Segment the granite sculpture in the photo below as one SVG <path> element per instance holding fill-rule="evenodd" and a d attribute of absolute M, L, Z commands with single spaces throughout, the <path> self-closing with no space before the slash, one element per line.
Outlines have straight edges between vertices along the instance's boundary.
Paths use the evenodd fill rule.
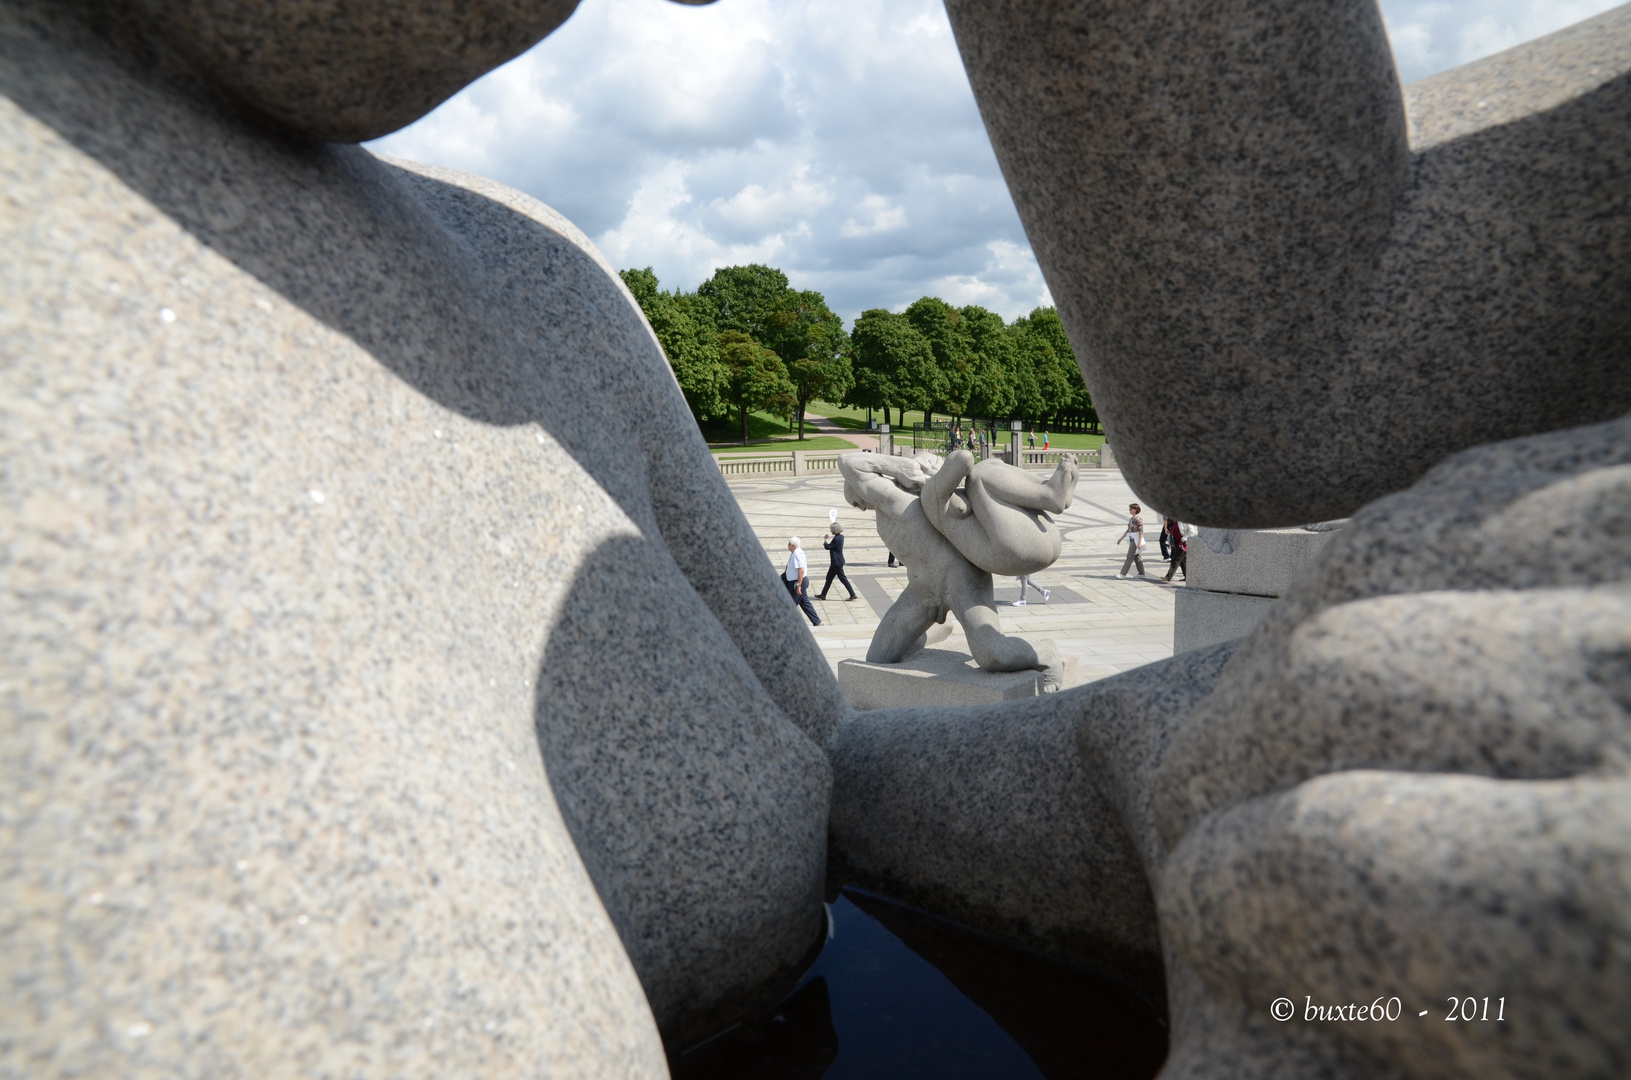
<path fill-rule="evenodd" d="M 1164 978 L 1173 1038 L 1163 1077 L 1608 1077 L 1631 1066 L 1631 713 L 1631 417 L 1602 422 L 1631 406 L 1631 6 L 1411 87 L 1401 97 L 1375 6 L 1332 2 L 1001 5 L 953 0 L 947 6 L 986 124 L 1125 471 L 1147 501 L 1207 527 L 1265 527 L 1348 515 L 1251 635 L 1042 700 L 945 714 L 903 709 L 860 714 L 834 735 L 833 851 L 850 878 L 1056 955 Z M 1364 1005 L 1398 996 L 1398 1022 L 1304 1020 L 1306 1008 Z M 1445 1021 L 1448 998 L 1526 1002 L 1497 1021 Z M 1070 851 L 1072 882 L 1050 861 L 1053 849 Z"/>
<path fill-rule="evenodd" d="M 1165 985 L 1173 1033 L 1166 1077 L 1611 1076 L 1631 1064 L 1631 742 L 1631 419 L 1631 288 L 1631 7 L 1399 92 L 1375 5 L 1332 1 L 948 4 L 982 114 L 1123 466 L 1146 500 L 1207 527 L 1264 527 L 1352 514 L 1253 634 L 1076 690 L 975 709 L 852 714 L 720 479 L 633 299 L 583 236 L 545 206 L 493 183 L 333 145 L 404 122 L 565 18 L 565 4 L 361 2 L 313 19 L 310 4 L 7 1 L 0 9 L 0 223 L 5 245 L 0 696 L 0 1072 L 28 1075 L 663 1075 L 663 1047 L 723 1025 L 785 986 L 819 936 L 827 842 L 843 875 L 1045 952 Z M 1268 1009 L 1283 994 L 1337 1005 L 1387 991 L 1431 1010 L 1447 995 L 1505 995 L 1502 1026 L 1281 1022 Z M 953 483 L 920 512 L 925 543 L 977 560 L 975 503 Z M 606 444 L 601 408 L 645 416 L 635 442 Z"/>
<path fill-rule="evenodd" d="M 1494 439 L 1610 419 L 1630 409 L 1631 261 L 1624 257 L 1627 222 L 1624 57 L 1614 29 L 1623 11 L 1414 85 L 1402 96 L 1379 6 L 1367 0 L 992 3 L 988 0 L 948 0 L 947 9 L 986 127 L 1122 468 L 1133 489 L 1173 517 L 1207 525 L 1264 528 L 1335 518 L 1408 485 L 1449 454 Z"/>
<path fill-rule="evenodd" d="M 1046 480 L 997 460 L 977 461 L 969 450 L 955 450 L 944 459 L 925 451 L 911 458 L 851 453 L 838 458 L 847 503 L 875 513 L 880 538 L 907 570 L 908 585 L 885 614 L 870 643 L 866 659 L 870 663 L 897 663 L 928 645 L 930 632 L 953 613 L 963 628 L 973 657 L 985 672 L 1043 670 L 1050 691 L 1062 685 L 1063 664 L 1053 646 L 1003 634 L 995 604 L 992 574 L 1014 576 L 1038 572 L 1058 560 L 1062 538 L 1050 515 L 1070 506 L 1079 472 L 1074 457 L 1067 454 Z"/>
<path fill-rule="evenodd" d="M 821 747 L 848 705 L 711 461 L 652 334 L 616 275 L 580 232 L 542 204 L 491 182 L 319 141 L 405 122 L 451 86 L 407 92 L 393 80 L 444 47 L 465 50 L 464 80 L 541 35 L 566 8 L 525 4 L 351 3 L 342 16 L 368 44 L 309 45 L 310 4 L 6 4 L 0 8 L 0 161 L 4 176 L 3 456 L 0 780 L 0 1072 L 12 1075 L 663 1075 L 663 1037 L 682 1042 L 779 993 L 820 937 L 830 771 Z M 596 403 L 618 401 L 644 418 L 634 439 L 607 443 Z M 307 124 L 309 105 L 341 127 Z"/>

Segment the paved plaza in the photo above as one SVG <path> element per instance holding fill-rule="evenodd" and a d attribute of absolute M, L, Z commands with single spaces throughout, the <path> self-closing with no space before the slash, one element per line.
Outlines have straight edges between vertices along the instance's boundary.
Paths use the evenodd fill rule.
<path fill-rule="evenodd" d="M 1052 593 L 1046 606 L 1033 591 L 1026 607 L 1011 606 L 1019 591 L 1015 579 L 997 578 L 996 589 L 1003 630 L 1033 641 L 1052 640 L 1063 655 L 1078 658 L 1075 682 L 1087 682 L 1172 656 L 1174 589 L 1160 580 L 1168 565 L 1160 558 L 1153 513 L 1146 508 L 1146 578 L 1116 578 L 1126 550 L 1115 543 L 1125 528 L 1127 504 L 1135 498 L 1117 469 L 1083 469 L 1072 508 L 1057 517 L 1064 539 L 1060 560 L 1032 580 Z M 828 559 L 821 547 L 831 509 L 836 508 L 846 533 L 847 574 L 861 596 L 851 603 L 836 580 L 826 601 L 814 600 L 823 626 L 810 628 L 832 665 L 845 658 L 862 658 L 884 612 L 906 585 L 905 568 L 891 569 L 872 516 L 844 503 L 842 477 L 835 475 L 797 478 L 744 477 L 727 482 L 778 573 L 785 566 L 787 537 L 799 535 L 808 553 L 814 598 L 825 580 Z M 940 647 L 969 651 L 959 626 Z"/>

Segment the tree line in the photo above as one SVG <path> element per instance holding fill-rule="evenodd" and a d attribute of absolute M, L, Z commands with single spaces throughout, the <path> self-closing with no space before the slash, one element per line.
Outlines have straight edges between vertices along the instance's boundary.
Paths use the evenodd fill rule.
<path fill-rule="evenodd" d="M 862 313 L 848 333 L 819 292 L 792 289 L 782 270 L 757 264 L 720 268 L 694 292 L 663 291 L 651 267 L 619 272 L 652 326 L 697 422 L 735 417 L 744 445 L 748 437 L 748 415 L 759 410 L 796 417 L 801 438 L 806 406 L 815 399 L 882 412 L 885 424 L 909 410 L 958 417 L 1054 419 L 1091 410 L 1091 401 L 1055 308 L 1042 306 L 1010 323 L 979 305 L 955 307 L 935 297 L 922 297 L 899 313 L 873 308 Z"/>

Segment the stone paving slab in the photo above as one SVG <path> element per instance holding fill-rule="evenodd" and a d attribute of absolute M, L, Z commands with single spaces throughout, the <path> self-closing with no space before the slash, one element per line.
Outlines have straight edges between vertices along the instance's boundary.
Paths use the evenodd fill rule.
<path fill-rule="evenodd" d="M 1065 541 L 1059 561 L 1031 580 L 1052 592 L 1051 602 L 1043 605 L 1032 591 L 1026 607 L 1013 606 L 1019 588 L 1016 579 L 998 578 L 996 588 L 1003 629 L 1033 641 L 1052 640 L 1062 655 L 1077 659 L 1077 683 L 1107 677 L 1172 655 L 1175 585 L 1162 583 L 1167 564 L 1161 560 L 1153 527 L 1158 516 L 1145 503 L 1144 518 L 1151 526 L 1147 539 L 1146 578 L 1117 579 L 1125 551 L 1115 544 L 1125 526 L 1128 502 L 1139 500 L 1116 469 L 1083 469 L 1072 508 L 1057 518 Z M 840 476 L 793 478 L 749 476 L 727 481 L 777 572 L 785 565 L 787 537 L 800 535 L 809 560 L 813 598 L 825 581 L 828 559 L 819 544 L 826 534 L 829 509 L 837 509 L 846 535 L 847 574 L 861 598 L 846 602 L 844 587 L 835 580 L 827 601 L 814 601 L 823 626 L 810 628 L 832 666 L 845 658 L 862 659 L 883 613 L 906 586 L 905 570 L 887 567 L 888 553 L 877 534 L 872 515 L 845 505 Z M 936 647 L 968 651 L 960 629 Z"/>

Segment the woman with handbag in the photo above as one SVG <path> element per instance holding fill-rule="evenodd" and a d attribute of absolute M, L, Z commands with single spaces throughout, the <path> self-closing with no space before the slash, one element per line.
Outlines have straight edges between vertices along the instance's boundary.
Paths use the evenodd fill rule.
<path fill-rule="evenodd" d="M 1121 578 L 1127 577 L 1130 569 L 1136 565 L 1139 577 L 1146 575 L 1140 554 L 1144 545 L 1143 526 L 1140 504 L 1133 503 L 1129 505 L 1131 514 L 1123 539 L 1127 543 L 1128 551 L 1124 564 L 1117 576 Z"/>

